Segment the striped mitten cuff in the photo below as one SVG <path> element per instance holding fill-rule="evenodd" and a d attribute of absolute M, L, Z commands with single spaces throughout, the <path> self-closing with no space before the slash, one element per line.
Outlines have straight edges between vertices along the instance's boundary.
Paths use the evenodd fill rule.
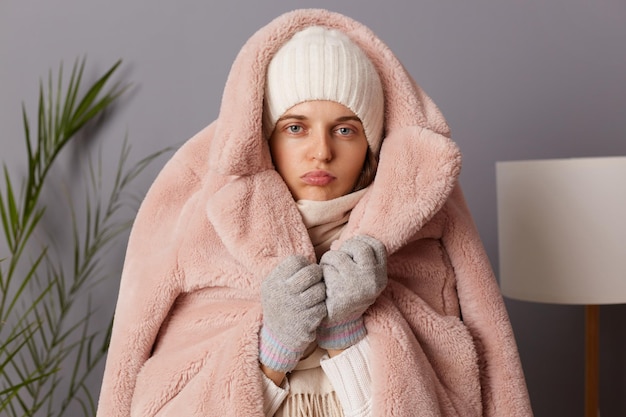
<path fill-rule="evenodd" d="M 259 342 L 259 359 L 261 363 L 274 370 L 285 373 L 294 369 L 304 353 L 304 350 L 293 350 L 280 342 L 265 325 L 261 327 Z"/>
<path fill-rule="evenodd" d="M 358 317 L 338 324 L 327 325 L 323 322 L 317 331 L 317 341 L 319 346 L 325 349 L 344 349 L 353 345 L 363 339 L 367 333 L 364 323 L 363 316 Z"/>

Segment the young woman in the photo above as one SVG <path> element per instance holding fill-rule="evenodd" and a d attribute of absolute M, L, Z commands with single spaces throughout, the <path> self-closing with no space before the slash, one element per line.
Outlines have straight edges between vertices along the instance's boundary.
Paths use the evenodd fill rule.
<path fill-rule="evenodd" d="M 219 118 L 187 142 L 164 168 L 147 195 L 131 232 L 97 416 L 532 416 L 514 338 L 500 292 L 459 187 L 460 156 L 442 115 L 385 45 L 369 29 L 347 17 L 324 10 L 297 10 L 279 17 L 251 37 L 236 58 L 226 84 Z"/>

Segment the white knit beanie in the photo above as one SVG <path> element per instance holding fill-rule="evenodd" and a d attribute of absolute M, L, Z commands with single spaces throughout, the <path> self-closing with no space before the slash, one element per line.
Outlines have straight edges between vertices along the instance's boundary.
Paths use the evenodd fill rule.
<path fill-rule="evenodd" d="M 278 119 L 290 108 L 305 101 L 326 100 L 337 102 L 347 107 L 358 116 L 363 125 L 366 138 L 372 151 L 377 155 L 382 140 L 384 116 L 384 99 L 382 85 L 377 72 L 372 63 L 362 50 L 340 31 L 318 26 L 311 26 L 297 33 L 279 49 L 268 65 L 265 93 L 264 121 L 268 132 L 272 132 Z"/>

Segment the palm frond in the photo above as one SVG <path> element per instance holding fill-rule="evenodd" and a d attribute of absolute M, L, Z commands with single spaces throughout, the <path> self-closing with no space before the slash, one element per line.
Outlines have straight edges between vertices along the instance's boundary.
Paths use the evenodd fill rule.
<path fill-rule="evenodd" d="M 4 165 L 4 193 L 0 192 L 0 218 L 9 255 L 0 260 L 0 403 L 0 414 L 10 416 L 34 415 L 59 416 L 68 414 L 73 404 L 87 416 L 95 414 L 95 399 L 85 383 L 106 354 L 111 330 L 112 316 L 104 329 L 93 328 L 93 319 L 99 309 L 91 303 L 91 292 L 112 273 L 104 262 L 104 257 L 129 228 L 134 215 L 121 216 L 119 211 L 128 205 L 126 189 L 151 162 L 169 149 L 161 150 L 128 167 L 130 148 L 125 138 L 119 158 L 112 191 L 105 197 L 101 153 L 96 166 L 88 157 L 88 171 L 84 205 L 79 207 L 70 197 L 73 247 L 71 268 L 65 268 L 64 263 L 68 253 L 48 250 L 57 246 L 53 237 L 36 246 L 33 237 L 45 213 L 45 204 L 40 194 L 51 168 L 62 151 L 88 123 L 104 114 L 128 87 L 120 84 L 109 85 L 121 62 L 117 62 L 86 89 L 82 87 L 86 58 L 74 62 L 68 83 L 64 90 L 62 64 L 56 77 L 50 71 L 46 83 L 40 82 L 36 129 L 31 129 L 25 105 L 22 109 L 28 168 L 26 176 L 17 184 Z M 82 216 L 85 223 L 78 224 Z"/>

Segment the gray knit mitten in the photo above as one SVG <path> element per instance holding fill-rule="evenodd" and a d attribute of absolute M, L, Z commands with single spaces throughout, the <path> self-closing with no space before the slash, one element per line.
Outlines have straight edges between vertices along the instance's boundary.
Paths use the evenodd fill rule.
<path fill-rule="evenodd" d="M 325 291 L 321 267 L 317 264 L 312 264 L 303 257 L 294 255 L 285 259 L 270 273 L 261 286 L 261 300 L 263 311 L 263 324 L 260 332 L 259 345 L 259 358 L 260 362 L 272 369 L 282 372 L 288 372 L 294 368 L 311 342 L 315 340 L 316 330 L 322 319 L 326 316 Z"/>
<path fill-rule="evenodd" d="M 326 287 L 326 305 L 329 316 L 323 320 L 317 332 L 317 341 L 320 347 L 327 349 L 344 349 L 351 346 L 365 337 L 366 331 L 363 320 L 363 314 L 387 285 L 387 271 L 386 264 L 387 256 L 385 246 L 379 241 L 369 236 L 361 235 L 352 238 L 344 242 L 339 250 L 331 250 L 323 254 L 320 260 Z"/>

